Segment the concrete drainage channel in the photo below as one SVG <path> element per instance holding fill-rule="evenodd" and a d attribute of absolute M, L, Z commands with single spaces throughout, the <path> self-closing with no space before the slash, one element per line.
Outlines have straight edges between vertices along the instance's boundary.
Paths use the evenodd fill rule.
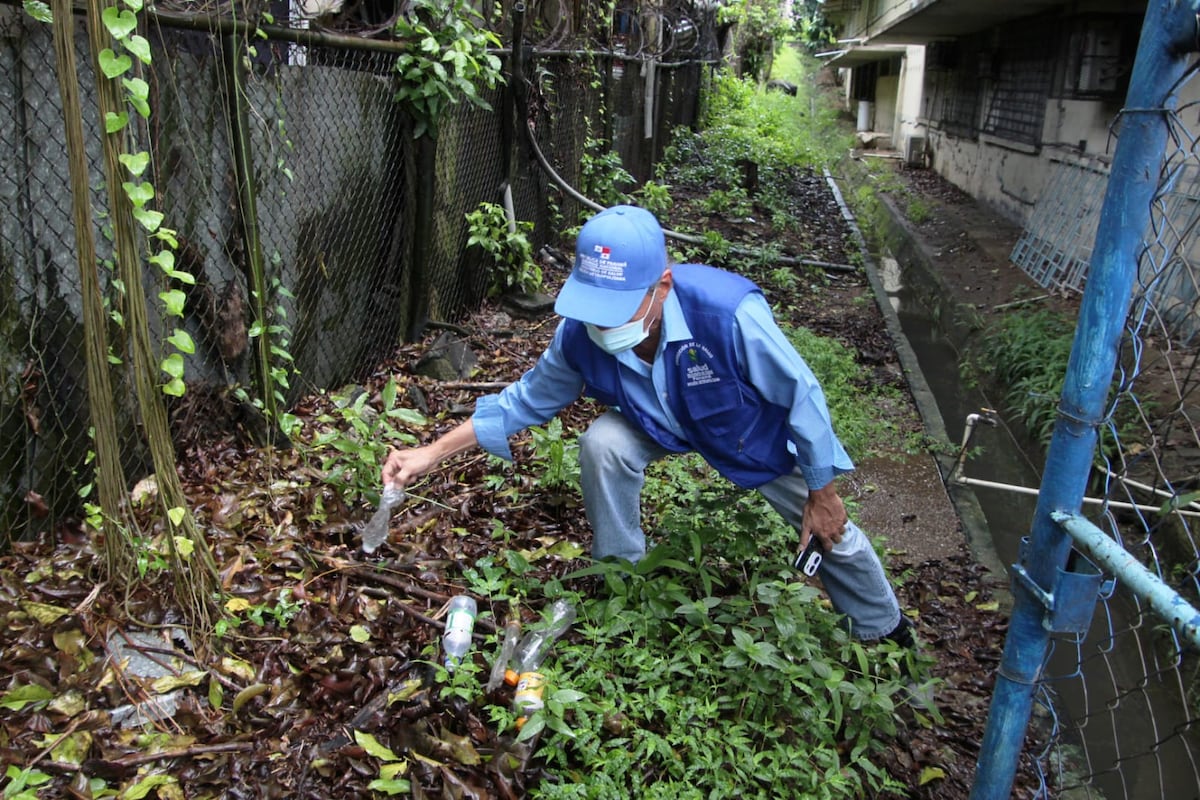
<path fill-rule="evenodd" d="M 897 350 L 898 357 L 926 431 L 936 441 L 958 442 L 967 412 L 954 409 L 955 436 L 950 436 L 943 408 L 946 396 L 964 398 L 957 379 L 957 354 L 937 329 L 929 313 L 917 302 L 911 281 L 917 278 L 908 272 L 919 272 L 931 286 L 937 283 L 933 271 L 917 257 L 915 266 L 902 270 L 899 260 L 887 255 L 876 261 L 836 181 L 826 172 L 826 179 L 835 197 L 863 255 L 866 274 Z M 1008 560 L 1003 560 L 994 540 L 988 516 L 975 493 L 969 487 L 946 487 L 950 500 L 961 521 L 967 546 L 974 557 L 999 579 L 1006 582 Z M 954 455 L 938 454 L 936 459 L 943 483 L 950 474 L 955 460 Z M 1020 519 L 1012 505 L 1008 504 L 1010 520 Z M 954 382 L 956 391 L 948 391 L 947 379 Z M 898 230 L 891 233 L 902 234 L 902 226 L 895 222 Z M 914 338 L 923 352 L 919 355 Z M 930 382 L 927 372 L 937 381 Z"/>

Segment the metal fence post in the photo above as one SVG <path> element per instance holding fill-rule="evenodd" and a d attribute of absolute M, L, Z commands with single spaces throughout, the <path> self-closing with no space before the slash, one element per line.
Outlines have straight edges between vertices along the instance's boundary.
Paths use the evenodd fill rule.
<path fill-rule="evenodd" d="M 1056 512 L 1079 512 L 1091 467 L 1099 426 L 1103 423 L 1119 342 L 1130 305 L 1137 266 L 1168 135 L 1167 115 L 1173 112 L 1178 82 L 1185 72 L 1188 54 L 1197 48 L 1200 0 L 1153 0 L 1148 4 L 1126 102 L 1120 114 L 1120 134 L 1094 248 L 1090 276 L 1084 293 L 1053 436 L 1047 454 L 1041 490 L 1031 529 L 1031 541 L 1014 573 L 1015 602 L 971 795 L 972 800 L 1001 800 L 1009 798 L 1037 684 L 1052 634 L 1051 613 L 1071 610 L 1054 608 L 1059 584 L 1071 552 L 1071 541 L 1051 516 Z M 1095 596 L 1077 602 L 1094 602 Z"/>

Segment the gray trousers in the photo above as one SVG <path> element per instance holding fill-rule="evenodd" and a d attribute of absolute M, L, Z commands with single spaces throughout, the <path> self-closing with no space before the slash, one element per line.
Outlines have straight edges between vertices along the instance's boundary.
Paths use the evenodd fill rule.
<path fill-rule="evenodd" d="M 646 552 L 646 540 L 641 524 L 641 493 L 644 483 L 644 470 L 650 463 L 671 453 L 627 421 L 619 412 L 610 410 L 597 419 L 580 439 L 581 484 L 586 513 L 593 532 L 592 556 L 596 559 L 615 557 L 637 562 Z M 900 622 L 899 605 L 883 567 L 868 538 L 853 522 L 848 522 L 841 542 L 824 554 L 818 573 L 835 609 L 850 619 L 852 635 L 865 640 L 875 639 L 892 632 Z M 804 506 L 808 496 L 808 485 L 798 469 L 756 489 L 795 530 L 801 531 Z"/>

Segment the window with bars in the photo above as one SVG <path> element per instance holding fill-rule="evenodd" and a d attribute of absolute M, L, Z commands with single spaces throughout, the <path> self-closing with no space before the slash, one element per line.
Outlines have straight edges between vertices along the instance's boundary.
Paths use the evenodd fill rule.
<path fill-rule="evenodd" d="M 1040 24 L 1024 21 L 1020 28 L 1009 26 L 1002 31 L 999 46 L 992 52 L 980 52 L 980 75 L 992 79 L 993 89 L 983 127 L 983 133 L 1026 144 L 1039 145 L 1047 102 L 1053 81 L 1053 55 L 1055 51 L 1056 38 L 1053 25 L 1044 20 Z"/>
<path fill-rule="evenodd" d="M 952 78 L 942 101 L 942 117 L 943 127 L 949 132 L 956 135 L 973 138 L 979 134 L 979 123 L 980 87 L 977 75 L 972 72 L 958 71 L 947 77 Z"/>
<path fill-rule="evenodd" d="M 1074 18 L 1066 23 L 1064 34 L 1064 57 L 1060 63 L 1060 74 L 1056 88 L 1061 97 L 1075 99 L 1108 99 L 1124 97 L 1137 48 L 1137 40 L 1142 24 L 1142 14 L 1094 15 Z"/>
<path fill-rule="evenodd" d="M 952 135 L 968 138 L 975 138 L 979 131 L 980 87 L 978 77 L 973 71 L 956 70 L 933 73 L 925 99 L 925 117 Z"/>

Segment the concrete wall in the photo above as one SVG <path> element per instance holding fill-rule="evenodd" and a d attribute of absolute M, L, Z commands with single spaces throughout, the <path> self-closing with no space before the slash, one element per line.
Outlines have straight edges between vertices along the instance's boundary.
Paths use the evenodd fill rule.
<path fill-rule="evenodd" d="M 1042 159 L 1033 149 L 984 137 L 974 140 L 952 136 L 937 128 L 927 128 L 925 132 L 932 156 L 932 168 L 952 183 L 992 207 L 1017 224 L 1023 224 L 1032 210 L 1041 191 L 1046 169 Z"/>

